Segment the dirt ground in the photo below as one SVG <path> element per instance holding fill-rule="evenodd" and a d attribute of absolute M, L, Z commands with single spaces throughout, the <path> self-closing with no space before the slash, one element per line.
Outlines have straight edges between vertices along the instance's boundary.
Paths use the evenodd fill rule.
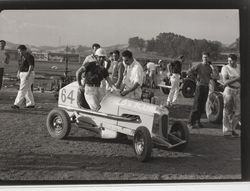
<path fill-rule="evenodd" d="M 202 120 L 206 128 L 190 130 L 190 141 L 188 146 L 184 152 L 177 152 L 157 149 L 153 149 L 152 160 L 146 163 L 141 163 L 136 160 L 134 152 L 132 148 L 132 142 L 125 140 L 105 140 L 98 138 L 91 132 L 73 126 L 68 138 L 64 140 L 56 140 L 49 135 L 46 128 L 46 118 L 49 111 L 57 105 L 56 101 L 52 94 L 47 92 L 43 93 L 35 92 L 36 109 L 21 109 L 18 111 L 12 110 L 10 107 L 14 102 L 17 90 L 4 88 L 0 93 L 0 181 L 21 180 L 38 180 L 42 181 L 51 180 L 78 180 L 82 181 L 95 180 L 105 181 L 114 180 L 122 181 L 123 180 L 135 181 L 142 180 L 164 180 L 168 181 L 177 180 L 229 180 L 233 179 L 236 180 L 241 178 L 241 165 L 240 138 L 223 138 L 221 130 L 222 126 L 208 123 L 204 116 Z M 193 99 L 184 99 L 181 95 L 178 104 L 175 108 L 170 109 L 170 118 L 173 120 L 187 121 Z M 162 100 L 167 97 L 159 93 L 158 93 Z"/>

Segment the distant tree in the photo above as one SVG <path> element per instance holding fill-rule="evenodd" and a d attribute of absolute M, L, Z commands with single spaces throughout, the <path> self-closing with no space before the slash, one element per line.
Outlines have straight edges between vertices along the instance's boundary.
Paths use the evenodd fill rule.
<path fill-rule="evenodd" d="M 76 48 L 76 52 L 79 53 L 85 52 L 85 51 L 90 49 L 91 48 L 84 46 L 80 45 Z"/>
<path fill-rule="evenodd" d="M 72 48 L 71 51 L 72 54 L 75 54 L 76 52 L 75 48 Z"/>
<path fill-rule="evenodd" d="M 142 39 L 138 37 L 134 37 L 129 39 L 129 47 L 137 48 L 141 48 L 140 49 L 144 46 L 144 48 L 148 51 L 156 52 L 161 55 L 174 58 L 180 55 L 184 55 L 187 59 L 194 60 L 200 60 L 202 51 L 206 51 L 210 52 L 212 60 L 216 60 L 222 49 L 223 44 L 218 41 L 209 41 L 205 39 L 201 39 L 201 40 L 187 38 L 183 36 L 172 33 L 160 33 L 160 34 L 150 40 L 145 41 Z"/>
<path fill-rule="evenodd" d="M 133 37 L 129 39 L 128 43 L 130 48 L 139 48 L 141 51 L 144 47 L 145 43 L 144 39 L 137 37 Z"/>
<path fill-rule="evenodd" d="M 71 50 L 69 46 L 66 46 L 65 48 L 65 52 L 70 52 Z"/>
<path fill-rule="evenodd" d="M 240 39 L 238 37 L 236 40 L 236 48 L 239 52 L 240 46 Z"/>
<path fill-rule="evenodd" d="M 146 50 L 149 51 L 154 51 L 155 49 L 155 43 L 156 43 L 154 38 L 152 38 L 152 39 L 147 41 L 147 45 Z"/>

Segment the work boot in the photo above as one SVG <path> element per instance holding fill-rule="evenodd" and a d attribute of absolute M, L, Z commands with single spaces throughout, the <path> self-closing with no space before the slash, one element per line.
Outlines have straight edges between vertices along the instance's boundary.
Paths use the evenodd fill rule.
<path fill-rule="evenodd" d="M 232 131 L 232 137 L 239 137 L 239 134 L 234 131 Z"/>

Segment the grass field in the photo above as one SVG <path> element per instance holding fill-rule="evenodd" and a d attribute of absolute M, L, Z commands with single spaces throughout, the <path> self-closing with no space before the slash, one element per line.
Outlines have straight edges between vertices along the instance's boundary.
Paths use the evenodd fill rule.
<path fill-rule="evenodd" d="M 62 76 L 65 70 L 65 63 L 47 62 L 36 61 L 35 64 L 35 70 L 36 74 L 43 75 L 46 77 L 51 76 Z M 18 68 L 18 64 L 17 61 L 11 61 L 5 68 L 5 76 L 15 77 Z M 69 63 L 68 66 L 68 70 L 70 71 L 69 75 L 75 75 L 76 70 L 80 67 L 80 64 L 78 63 Z M 57 67 L 57 69 L 53 69 L 53 66 Z"/>
<path fill-rule="evenodd" d="M 49 90 L 51 86 L 51 83 L 55 83 L 57 79 L 58 79 L 64 75 L 65 69 L 65 63 L 45 62 L 40 62 L 36 61 L 35 64 L 35 68 L 36 78 L 34 83 L 34 87 L 36 88 L 38 87 L 42 87 Z M 16 77 L 17 72 L 18 68 L 18 64 L 17 61 L 12 61 L 5 67 L 4 76 L 4 86 L 17 86 L 18 88 L 18 83 L 19 83 Z M 75 76 L 75 74 L 80 65 L 79 63 L 69 63 L 68 66 L 69 76 Z"/>
<path fill-rule="evenodd" d="M 36 78 L 34 83 L 34 87 L 36 88 L 38 87 L 42 87 L 48 90 L 51 90 L 51 86 L 53 86 L 52 84 L 58 83 L 57 82 L 57 80 L 64 75 L 66 65 L 65 63 L 40 61 L 36 61 L 35 64 L 35 68 Z M 12 60 L 7 66 L 6 64 L 4 75 L 4 86 L 17 86 L 18 88 L 19 83 L 16 77 L 17 72 L 18 68 L 18 64 L 17 61 Z M 77 70 L 81 65 L 81 63 L 69 63 L 68 66 L 68 71 L 69 71 L 68 75 L 71 76 L 75 77 L 75 74 Z M 183 66 L 183 70 L 187 70 L 188 68 L 188 64 L 184 64 Z"/>

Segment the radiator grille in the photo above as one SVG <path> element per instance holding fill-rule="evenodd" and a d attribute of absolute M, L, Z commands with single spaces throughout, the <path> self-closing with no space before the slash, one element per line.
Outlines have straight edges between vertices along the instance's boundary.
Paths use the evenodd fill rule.
<path fill-rule="evenodd" d="M 161 118 L 161 128 L 163 136 L 166 138 L 168 137 L 168 115 L 162 115 Z"/>

